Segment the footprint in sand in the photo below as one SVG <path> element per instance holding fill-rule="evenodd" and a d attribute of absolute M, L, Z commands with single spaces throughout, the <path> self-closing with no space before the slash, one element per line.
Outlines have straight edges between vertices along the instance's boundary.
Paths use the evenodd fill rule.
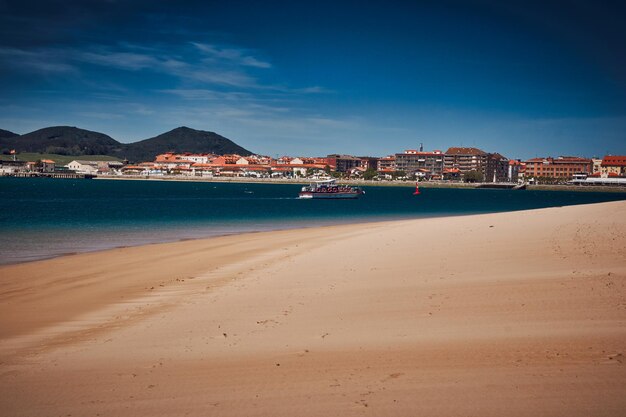
<path fill-rule="evenodd" d="M 385 378 L 381 380 L 381 382 L 385 382 L 394 379 L 396 379 L 404 375 L 404 373 L 394 373 L 390 374 Z"/>

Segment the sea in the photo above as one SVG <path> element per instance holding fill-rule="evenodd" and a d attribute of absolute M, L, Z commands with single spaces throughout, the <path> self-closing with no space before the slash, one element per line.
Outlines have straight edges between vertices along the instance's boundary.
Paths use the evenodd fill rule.
<path fill-rule="evenodd" d="M 422 188 L 420 196 L 413 196 L 413 187 L 379 186 L 364 186 L 365 195 L 355 200 L 303 200 L 297 198 L 301 184 L 195 182 L 130 180 L 83 180 L 36 178 L 0 178 L 0 264 L 18 263 L 77 253 L 121 247 L 243 233 L 327 225 L 501 212 L 621 200 L 626 200 L 626 193 L 478 189 Z"/>

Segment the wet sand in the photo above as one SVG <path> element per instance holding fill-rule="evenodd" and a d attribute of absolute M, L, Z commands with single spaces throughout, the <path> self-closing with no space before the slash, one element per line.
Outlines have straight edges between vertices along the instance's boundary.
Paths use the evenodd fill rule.
<path fill-rule="evenodd" d="M 471 216 L 376 223 L 249 234 L 119 249 L 0 267 L 0 408 L 6 416 L 169 416 L 173 415 L 260 416 L 346 415 L 499 416 L 505 415 L 622 416 L 626 408 L 626 202 Z"/>

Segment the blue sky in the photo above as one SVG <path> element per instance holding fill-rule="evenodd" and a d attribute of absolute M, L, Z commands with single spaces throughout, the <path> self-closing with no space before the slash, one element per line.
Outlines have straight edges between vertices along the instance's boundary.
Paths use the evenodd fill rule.
<path fill-rule="evenodd" d="M 499 1 L 365 2 L 188 1 L 166 2 L 121 0 L 47 1 L 0 1 L 0 128 L 22 133 L 53 125 L 71 125 L 106 133 L 125 143 L 145 139 L 182 125 L 219 133 L 260 154 L 323 155 L 334 152 L 381 156 L 417 147 L 423 142 L 426 149 L 446 149 L 451 146 L 474 146 L 513 158 L 566 155 L 597 156 L 626 153 L 626 14 L 621 2 L 575 1 Z"/>

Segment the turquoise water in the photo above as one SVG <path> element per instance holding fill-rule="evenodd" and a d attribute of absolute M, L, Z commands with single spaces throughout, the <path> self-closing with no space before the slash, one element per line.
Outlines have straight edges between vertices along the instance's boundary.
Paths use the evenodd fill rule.
<path fill-rule="evenodd" d="M 364 187 L 366 195 L 357 200 L 301 200 L 296 198 L 301 185 L 147 181 L 121 181 L 0 178 L 0 263 L 14 263 L 56 256 L 67 253 L 82 252 L 117 247 L 246 232 L 346 223 L 509 211 L 619 200 L 626 199 L 626 194 L 619 193 L 526 191 L 424 188 L 420 196 L 415 197 L 411 187 Z"/>

